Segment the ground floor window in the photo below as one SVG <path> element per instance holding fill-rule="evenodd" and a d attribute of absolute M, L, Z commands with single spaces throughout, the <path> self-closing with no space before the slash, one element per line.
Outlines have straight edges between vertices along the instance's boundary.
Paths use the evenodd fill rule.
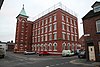
<path fill-rule="evenodd" d="M 72 45 L 72 51 L 74 51 L 74 42 Z"/>
<path fill-rule="evenodd" d="M 70 43 L 68 43 L 67 46 L 68 50 L 70 50 Z"/>
<path fill-rule="evenodd" d="M 65 50 L 66 48 L 66 43 L 63 43 L 62 46 L 62 50 Z"/>
<path fill-rule="evenodd" d="M 32 50 L 34 51 L 35 50 L 35 46 L 33 44 L 32 46 Z"/>
<path fill-rule="evenodd" d="M 35 52 L 37 49 L 37 45 L 35 43 Z"/>
<path fill-rule="evenodd" d="M 49 43 L 49 51 L 53 50 L 52 49 L 52 45 L 53 44 Z"/>
<path fill-rule="evenodd" d="M 38 44 L 38 51 L 40 51 L 40 44 Z"/>
<path fill-rule="evenodd" d="M 57 51 L 57 43 L 54 43 L 53 47 L 54 45 L 54 51 Z"/>

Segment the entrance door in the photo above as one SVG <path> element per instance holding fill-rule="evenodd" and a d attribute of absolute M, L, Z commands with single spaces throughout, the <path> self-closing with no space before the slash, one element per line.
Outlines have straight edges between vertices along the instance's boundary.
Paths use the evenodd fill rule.
<path fill-rule="evenodd" d="M 89 60 L 91 61 L 95 61 L 95 53 L 94 46 L 88 46 L 89 52 Z"/>

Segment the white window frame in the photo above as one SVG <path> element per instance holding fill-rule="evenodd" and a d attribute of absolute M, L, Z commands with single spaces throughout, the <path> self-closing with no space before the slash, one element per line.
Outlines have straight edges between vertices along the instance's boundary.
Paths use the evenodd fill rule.
<path fill-rule="evenodd" d="M 41 36 L 41 40 L 43 43 L 44 39 L 44 36 L 42 34 Z"/>
<path fill-rule="evenodd" d="M 37 28 L 35 31 L 35 32 L 37 36 Z"/>
<path fill-rule="evenodd" d="M 75 26 L 74 30 L 75 34 L 77 34 L 77 30 Z"/>
<path fill-rule="evenodd" d="M 40 33 L 40 27 L 38 30 L 38 36 Z"/>
<path fill-rule="evenodd" d="M 77 36 L 76 34 L 75 37 L 75 41 L 78 41 Z"/>
<path fill-rule="evenodd" d="M 68 16 L 66 16 L 66 20 L 67 24 L 69 21 L 68 20 Z"/>
<path fill-rule="evenodd" d="M 48 18 L 46 18 L 45 23 L 46 24 L 48 24 Z"/>
<path fill-rule="evenodd" d="M 40 36 L 38 36 L 38 42 L 40 42 Z"/>
<path fill-rule="evenodd" d="M 49 51 L 52 51 L 52 43 L 49 43 Z"/>
<path fill-rule="evenodd" d="M 54 40 L 57 40 L 57 32 L 52 33 L 54 34 Z"/>
<path fill-rule="evenodd" d="M 100 5 L 94 7 L 94 12 L 99 12 L 100 10 Z"/>
<path fill-rule="evenodd" d="M 45 41 L 47 41 L 47 34 L 45 34 Z"/>
<path fill-rule="evenodd" d="M 54 30 L 57 30 L 57 22 L 56 22 L 52 25 L 54 25 Z"/>
<path fill-rule="evenodd" d="M 41 47 L 39 43 L 38 45 L 38 51 L 40 51 L 40 47 Z"/>
<path fill-rule="evenodd" d="M 41 44 L 41 51 L 43 51 L 44 46 L 45 45 Z"/>
<path fill-rule="evenodd" d="M 54 21 L 58 20 L 57 19 L 56 13 L 54 16 Z"/>
<path fill-rule="evenodd" d="M 57 51 L 57 45 L 56 41 L 53 45 L 54 47 L 54 51 Z"/>
<path fill-rule="evenodd" d="M 62 30 L 65 30 L 65 24 L 66 23 L 62 22 Z"/>
<path fill-rule="evenodd" d="M 42 20 L 42 26 L 44 26 L 44 20 Z"/>
<path fill-rule="evenodd" d="M 75 47 L 74 43 L 72 43 L 72 51 L 74 51 L 74 47 Z"/>
<path fill-rule="evenodd" d="M 65 50 L 66 49 L 66 45 L 65 41 L 62 45 L 62 50 Z"/>
<path fill-rule="evenodd" d="M 49 33 L 49 40 L 52 40 L 52 33 Z"/>
<path fill-rule="evenodd" d="M 76 20 L 74 20 L 74 26 L 76 26 Z"/>
<path fill-rule="evenodd" d="M 35 43 L 35 52 L 37 49 L 37 45 Z"/>
<path fill-rule="evenodd" d="M 96 21 L 96 26 L 97 32 L 100 32 L 100 19 Z M 98 25 L 99 25 L 99 26 L 98 27 Z"/>
<path fill-rule="evenodd" d="M 68 33 L 70 30 L 70 26 L 71 25 L 67 24 L 67 29 Z"/>
<path fill-rule="evenodd" d="M 66 32 L 62 32 L 62 37 L 64 41 L 66 38 Z"/>
<path fill-rule="evenodd" d="M 34 43 L 34 37 L 32 37 L 32 43 Z"/>
<path fill-rule="evenodd" d="M 49 27 L 49 31 L 52 31 L 52 24 L 50 24 Z"/>
<path fill-rule="evenodd" d="M 62 15 L 62 21 L 64 21 L 64 15 Z"/>
<path fill-rule="evenodd" d="M 70 18 L 70 22 L 72 25 L 72 18 Z"/>
<path fill-rule="evenodd" d="M 49 17 L 49 21 L 51 24 L 52 20 L 52 16 Z"/>
<path fill-rule="evenodd" d="M 67 49 L 70 50 L 70 43 L 67 44 Z"/>
<path fill-rule="evenodd" d="M 45 51 L 49 50 L 48 49 L 48 46 L 46 42 L 44 45 L 45 45 Z"/>
<path fill-rule="evenodd" d="M 67 33 L 67 40 L 70 40 L 70 33 Z"/>
<path fill-rule="evenodd" d="M 36 29 L 37 27 L 37 22 L 36 24 Z"/>
<path fill-rule="evenodd" d="M 100 40 L 98 43 L 99 51 L 100 54 Z"/>
<path fill-rule="evenodd" d="M 35 42 L 37 42 L 37 37 L 35 37 Z"/>
<path fill-rule="evenodd" d="M 44 28 L 42 26 L 42 35 L 44 32 Z"/>
<path fill-rule="evenodd" d="M 75 35 L 71 34 L 71 40 L 74 41 L 74 36 Z"/>
<path fill-rule="evenodd" d="M 40 28 L 40 23 L 41 25 L 40 21 L 38 23 Z"/>
<path fill-rule="evenodd" d="M 35 51 L 35 47 L 33 43 L 32 46 L 32 51 Z M 24 46 L 27 47 L 27 45 Z"/>
<path fill-rule="evenodd" d="M 47 33 L 48 29 L 47 25 L 46 27 L 45 25 L 45 33 Z"/>

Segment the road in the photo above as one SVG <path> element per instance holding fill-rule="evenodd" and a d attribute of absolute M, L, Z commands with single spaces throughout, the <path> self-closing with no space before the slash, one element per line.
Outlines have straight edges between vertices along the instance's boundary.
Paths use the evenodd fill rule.
<path fill-rule="evenodd" d="M 84 65 L 74 64 L 70 63 L 71 60 L 79 59 L 75 56 L 71 57 L 67 57 L 55 56 L 42 56 L 34 55 L 30 55 L 16 54 L 12 52 L 7 52 L 7 57 L 6 55 L 4 59 L 0 59 L 0 67 L 90 67 L 88 66 L 82 66 Z"/>

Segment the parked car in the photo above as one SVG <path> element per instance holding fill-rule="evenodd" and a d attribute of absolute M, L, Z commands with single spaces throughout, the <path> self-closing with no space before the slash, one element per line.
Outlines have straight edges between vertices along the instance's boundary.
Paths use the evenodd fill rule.
<path fill-rule="evenodd" d="M 28 51 L 24 51 L 24 54 L 27 55 L 31 55 L 36 54 L 36 52 Z"/>
<path fill-rule="evenodd" d="M 6 53 L 6 49 L 5 51 L 4 48 L 0 48 L 0 58 L 4 58 L 4 57 Z"/>
<path fill-rule="evenodd" d="M 76 49 L 78 50 L 74 51 L 74 55 L 78 55 L 80 50 L 81 49 Z"/>
<path fill-rule="evenodd" d="M 47 51 L 42 51 L 38 52 L 38 54 L 39 56 L 50 55 Z"/>
<path fill-rule="evenodd" d="M 63 57 L 68 56 L 73 56 L 74 54 L 75 53 L 70 51 L 72 50 L 64 50 L 62 51 L 62 55 Z"/>
<path fill-rule="evenodd" d="M 83 51 L 79 51 L 78 58 L 86 58 L 86 51 L 82 50 Z"/>

